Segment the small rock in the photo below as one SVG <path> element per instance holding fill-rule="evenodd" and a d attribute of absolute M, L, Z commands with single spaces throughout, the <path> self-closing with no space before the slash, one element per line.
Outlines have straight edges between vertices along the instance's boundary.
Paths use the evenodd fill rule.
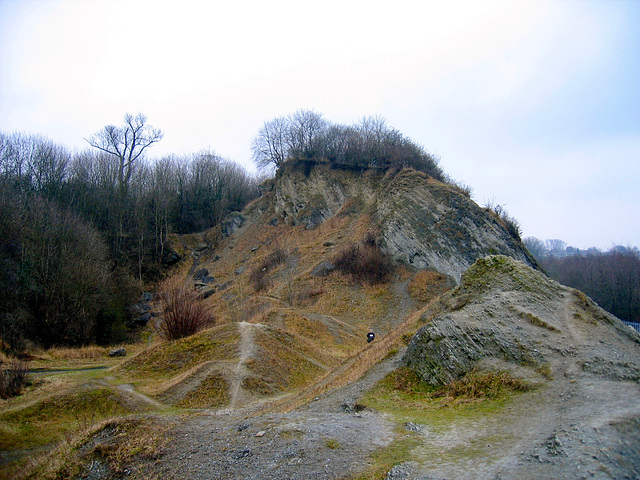
<path fill-rule="evenodd" d="M 198 269 L 193 275 L 194 280 L 200 280 L 208 276 L 210 274 L 209 273 L 208 269 L 204 268 L 200 268 L 202 269 Z"/>
<path fill-rule="evenodd" d="M 325 261 L 315 267 L 311 273 L 312 276 L 316 276 L 323 277 L 328 275 L 336 269 L 335 265 L 329 262 Z"/>
<path fill-rule="evenodd" d="M 263 437 L 266 433 L 266 431 L 260 431 L 256 433 L 253 435 L 256 437 Z"/>
<path fill-rule="evenodd" d="M 232 455 L 232 458 L 238 460 L 252 455 L 252 454 L 251 450 L 247 449 L 248 450 L 239 451 Z"/>
<path fill-rule="evenodd" d="M 406 430 L 417 432 L 424 430 L 425 426 L 423 425 L 412 422 L 405 422 L 404 426 Z"/>
<path fill-rule="evenodd" d="M 126 356 L 126 349 L 123 347 L 119 347 L 121 348 L 117 348 L 110 351 L 109 354 L 110 357 L 121 357 Z"/>

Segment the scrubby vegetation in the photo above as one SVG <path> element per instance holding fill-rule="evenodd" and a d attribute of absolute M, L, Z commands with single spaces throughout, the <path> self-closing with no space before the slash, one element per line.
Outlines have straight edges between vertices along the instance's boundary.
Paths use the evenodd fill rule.
<path fill-rule="evenodd" d="M 375 169 L 411 168 L 424 172 L 441 181 L 448 180 L 435 157 L 393 128 L 389 127 L 381 116 L 366 117 L 352 126 L 336 125 L 327 121 L 318 112 L 301 110 L 289 116 L 278 117 L 266 122 L 253 140 L 252 147 L 254 160 L 259 168 L 281 167 L 287 162 L 298 163 L 301 168 L 309 168 L 313 163 L 327 162 L 334 167 L 360 170 Z"/>
<path fill-rule="evenodd" d="M 189 336 L 194 334 L 213 324 L 213 317 L 208 306 L 199 295 L 196 291 L 175 283 L 175 281 L 171 281 L 166 284 L 160 295 L 162 306 L 163 316 L 159 324 L 159 331 L 163 338 L 170 340 L 175 340 Z"/>
<path fill-rule="evenodd" d="M 373 285 L 387 281 L 394 270 L 394 266 L 390 256 L 383 252 L 376 243 L 375 239 L 372 235 L 368 235 L 360 242 L 351 244 L 337 254 L 333 261 L 337 271 L 349 276 L 356 283 Z"/>
<path fill-rule="evenodd" d="M 278 247 L 268 255 L 265 258 L 258 266 L 253 269 L 250 275 L 249 280 L 255 291 L 258 292 L 263 291 L 268 286 L 268 276 L 277 266 L 284 264 L 289 256 L 284 248 Z"/>
<path fill-rule="evenodd" d="M 18 360 L 13 360 L 6 363 L 0 363 L 0 398 L 6 399 L 20 394 L 22 390 L 29 382 L 27 371 L 27 366 L 25 362 Z"/>

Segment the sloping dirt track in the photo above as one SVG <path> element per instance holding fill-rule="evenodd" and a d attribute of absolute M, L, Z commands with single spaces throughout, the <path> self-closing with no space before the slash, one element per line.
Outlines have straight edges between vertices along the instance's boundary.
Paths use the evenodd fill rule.
<path fill-rule="evenodd" d="M 420 445 L 412 451 L 413 460 L 394 466 L 387 475 L 387 480 L 468 479 L 640 479 L 640 385 L 637 378 L 626 377 L 635 371 L 637 342 L 623 343 L 636 334 L 623 331 L 609 337 L 611 326 L 578 319 L 577 297 L 567 289 L 555 302 L 546 302 L 536 314 L 547 321 L 546 327 L 540 327 L 540 348 L 549 364 L 550 373 L 537 389 L 517 395 L 501 407 L 483 416 L 462 416 L 447 423 L 419 425 Z M 403 351 L 393 357 L 380 362 L 359 380 L 323 395 L 289 413 L 274 413 L 248 418 L 242 417 L 242 411 L 226 411 L 227 415 L 206 414 L 189 418 L 172 432 L 173 440 L 158 465 L 158 473 L 161 478 L 278 479 L 346 479 L 366 470 L 370 452 L 388 446 L 402 431 L 402 427 L 387 416 L 358 405 L 358 398 L 398 365 Z M 491 298 L 524 311 L 533 310 L 535 304 L 525 302 L 519 294 L 502 293 Z M 472 306 L 479 311 L 487 309 L 487 302 Z M 552 321 L 559 330 L 549 330 Z"/>

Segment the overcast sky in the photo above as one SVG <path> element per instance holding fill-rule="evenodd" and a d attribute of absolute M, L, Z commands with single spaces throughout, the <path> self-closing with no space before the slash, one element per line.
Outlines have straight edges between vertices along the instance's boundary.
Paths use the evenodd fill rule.
<path fill-rule="evenodd" d="M 152 125 L 165 131 L 165 139 L 148 151 L 151 157 L 210 149 L 251 169 L 250 142 L 265 121 L 303 109 L 314 109 L 333 123 L 352 124 L 366 115 L 382 115 L 388 123 L 441 159 L 442 168 L 455 179 L 472 187 L 475 202 L 501 204 L 522 226 L 524 236 L 564 240 L 575 247 L 608 249 L 615 244 L 640 246 L 640 1 L 630 0 L 375 1 L 225 0 L 202 1 L 122 0 L 0 0 L 0 131 L 40 133 L 74 150 L 88 147 L 84 139 L 108 124 L 120 124 L 125 113 L 144 112 Z"/>

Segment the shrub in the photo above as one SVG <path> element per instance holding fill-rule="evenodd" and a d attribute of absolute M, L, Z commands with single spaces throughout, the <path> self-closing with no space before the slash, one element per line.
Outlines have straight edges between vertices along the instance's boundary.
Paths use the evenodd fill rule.
<path fill-rule="evenodd" d="M 21 394 L 22 388 L 28 384 L 28 377 L 27 366 L 25 362 L 17 360 L 14 360 L 5 365 L 0 368 L 0 398 L 6 399 Z"/>
<path fill-rule="evenodd" d="M 267 288 L 268 283 L 268 274 L 281 264 L 286 263 L 288 255 L 285 249 L 280 246 L 268 255 L 265 258 L 251 273 L 248 279 L 257 293 Z"/>
<path fill-rule="evenodd" d="M 507 372 L 490 372 L 480 373 L 474 369 L 462 378 L 454 381 L 440 388 L 435 394 L 436 397 L 463 397 L 474 399 L 486 397 L 487 398 L 494 399 L 510 392 L 523 392 L 532 388 L 522 380 L 513 377 Z"/>
<path fill-rule="evenodd" d="M 386 282 L 393 271 L 393 264 L 390 256 L 381 250 L 371 235 L 367 235 L 363 241 L 357 244 L 352 243 L 342 250 L 334 259 L 332 263 L 336 266 L 336 270 L 350 276 L 354 282 L 372 285 Z"/>
<path fill-rule="evenodd" d="M 159 334 L 168 340 L 174 340 L 192 335 L 205 328 L 213 323 L 213 317 L 208 307 L 195 290 L 190 290 L 182 286 L 171 285 L 164 288 L 160 296 L 163 308 L 163 318 L 159 325 Z"/>
<path fill-rule="evenodd" d="M 493 201 L 487 202 L 486 208 L 492 213 L 503 228 L 513 237 L 519 240 L 522 234 L 521 227 L 517 219 L 509 215 L 504 206 L 497 204 Z"/>

